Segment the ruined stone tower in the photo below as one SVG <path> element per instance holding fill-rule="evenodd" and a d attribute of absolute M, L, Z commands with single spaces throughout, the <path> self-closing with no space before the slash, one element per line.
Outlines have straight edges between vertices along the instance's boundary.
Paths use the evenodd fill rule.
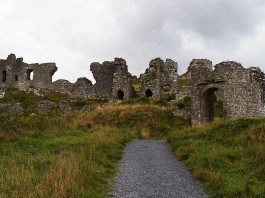
<path fill-rule="evenodd" d="M 115 58 L 114 61 L 110 62 L 111 61 L 106 61 L 101 64 L 97 63 L 92 63 L 90 68 L 96 81 L 96 82 L 93 88 L 93 94 L 95 98 L 115 99 L 119 100 L 128 99 L 132 97 L 132 82 L 131 75 L 128 71 L 128 68 L 124 59 L 120 58 Z"/>
<path fill-rule="evenodd" d="M 15 54 L 10 54 L 7 58 L 6 60 L 0 60 L 1 80 L 1 87 L 5 87 L 11 85 L 20 89 L 24 90 L 32 86 L 42 88 L 48 88 L 51 86 L 52 82 L 52 77 L 53 75 L 57 70 L 55 63 L 33 64 L 28 64 L 23 62 L 23 58 L 16 58 Z"/>
<path fill-rule="evenodd" d="M 168 59 L 164 62 L 162 59 L 158 58 L 151 60 L 150 64 L 148 69 L 146 69 L 145 73 L 140 76 L 141 90 L 141 96 L 144 97 L 150 97 L 160 99 L 164 98 L 168 98 L 170 95 L 174 95 L 176 92 L 178 87 L 177 84 L 177 77 L 178 77 L 177 73 L 178 67 L 177 63 L 169 59 Z"/>

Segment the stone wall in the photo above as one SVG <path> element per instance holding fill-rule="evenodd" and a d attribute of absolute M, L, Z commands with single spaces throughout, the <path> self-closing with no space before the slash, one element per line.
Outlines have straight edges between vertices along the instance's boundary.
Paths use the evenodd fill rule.
<path fill-rule="evenodd" d="M 265 116 L 264 89 L 265 89 L 264 82 L 264 75 L 259 68 L 252 68 L 246 69 L 239 63 L 231 61 L 223 62 L 215 65 L 215 70 L 213 70 L 209 60 L 202 59 L 202 60 L 193 60 L 193 66 L 191 70 L 192 88 L 192 105 L 191 110 L 192 114 L 191 117 L 193 125 L 197 125 L 202 123 L 209 122 L 213 119 L 214 105 L 217 99 L 216 95 L 223 98 L 224 118 L 229 119 L 233 119 L 241 117 L 261 117 Z"/>
<path fill-rule="evenodd" d="M 54 63 L 34 64 L 28 64 L 23 62 L 23 58 L 16 58 L 15 54 L 10 54 L 6 60 L 0 60 L 1 80 L 0 87 L 13 86 L 22 90 L 26 90 L 32 87 L 39 89 L 46 89 L 78 97 L 90 99 L 112 99 L 117 100 L 117 91 L 122 91 L 124 95 L 123 99 L 128 99 L 132 97 L 132 86 L 131 75 L 128 71 L 128 68 L 124 59 L 119 58 L 115 58 L 114 61 L 106 61 L 101 64 L 97 63 L 92 63 L 90 68 L 96 81 L 97 82 L 93 85 L 91 81 L 84 77 L 80 78 L 74 83 L 62 79 L 52 82 L 52 76 L 58 70 Z"/>
<path fill-rule="evenodd" d="M 170 59 L 164 60 L 157 58 L 150 61 L 149 67 L 139 78 L 141 90 L 141 97 L 147 97 L 161 99 L 170 98 L 175 99 L 179 99 L 189 94 L 192 96 L 191 116 L 192 124 L 195 125 L 212 121 L 214 113 L 214 105 L 218 97 L 223 99 L 224 118 L 229 119 L 233 119 L 241 117 L 261 117 L 265 116 L 265 75 L 258 67 L 254 67 L 246 69 L 240 64 L 236 62 L 230 61 L 220 63 L 214 66 L 214 71 L 211 61 L 206 59 L 195 59 L 191 62 L 187 72 L 179 77 L 177 73 L 178 64 Z M 74 83 L 64 80 L 58 80 L 52 83 L 52 77 L 57 69 L 55 63 L 34 64 L 28 64 L 23 62 L 23 58 L 16 58 L 15 54 L 10 54 L 6 60 L 0 60 L 0 76 L 1 74 L 0 89 L 10 85 L 26 91 L 32 87 L 39 89 L 47 89 L 67 94 L 77 97 L 90 99 L 123 100 L 128 99 L 133 97 L 132 75 L 128 71 L 128 67 L 125 60 L 121 58 L 115 58 L 114 61 L 106 61 L 101 64 L 96 62 L 91 64 L 90 68 L 96 81 L 94 85 L 86 78 L 80 78 Z"/>
<path fill-rule="evenodd" d="M 111 61 L 106 61 L 101 64 L 97 63 L 92 63 L 91 66 L 91 70 L 96 81 L 95 85 L 93 87 L 93 94 L 94 98 L 101 98 L 106 99 L 119 100 L 128 99 L 132 97 L 132 79 L 131 75 L 128 71 L 128 67 L 125 60 L 121 58 L 115 58 L 114 61 L 110 62 Z"/>
<path fill-rule="evenodd" d="M 54 91 L 82 98 L 88 98 L 86 99 L 93 98 L 93 86 L 91 81 L 84 77 L 82 78 L 78 78 L 76 82 L 74 83 L 72 83 L 66 80 L 58 80 L 52 83 L 52 85 L 50 89 Z"/>
<path fill-rule="evenodd" d="M 178 88 L 177 81 L 177 77 L 178 77 L 177 73 L 178 67 L 177 63 L 169 59 L 168 59 L 164 62 L 162 59 L 158 58 L 151 60 L 150 64 L 148 69 L 146 69 L 145 73 L 140 75 L 141 91 L 141 96 L 144 97 L 156 98 L 158 99 L 167 98 L 175 94 Z"/>
<path fill-rule="evenodd" d="M 52 77 L 53 75 L 57 70 L 55 63 L 33 64 L 28 64 L 23 62 L 23 58 L 16 58 L 15 54 L 10 54 L 7 58 L 6 60 L 0 60 L 0 72 L 1 78 L 0 85 L 1 87 L 5 87 L 11 85 L 20 89 L 25 90 L 29 88 L 30 87 L 49 88 L 51 86 L 52 82 Z"/>

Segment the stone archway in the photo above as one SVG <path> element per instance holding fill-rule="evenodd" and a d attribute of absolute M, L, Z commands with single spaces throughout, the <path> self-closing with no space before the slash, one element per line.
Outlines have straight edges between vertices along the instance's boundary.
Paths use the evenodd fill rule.
<path fill-rule="evenodd" d="M 202 94 L 201 99 L 202 103 L 201 105 L 202 117 L 202 121 L 205 122 L 212 122 L 214 119 L 214 106 L 217 101 L 216 91 L 220 90 L 219 89 L 215 87 L 213 87 L 206 89 Z"/>
<path fill-rule="evenodd" d="M 191 114 L 191 118 L 192 124 L 193 126 L 200 125 L 200 124 L 212 122 L 214 120 L 215 110 L 215 104 L 218 100 L 218 98 L 222 98 L 222 115 L 227 107 L 226 104 L 226 99 L 223 92 L 224 90 L 224 84 L 222 83 L 211 83 L 207 84 L 200 84 L 196 87 L 193 87 L 192 97 Z"/>
<path fill-rule="evenodd" d="M 153 92 L 149 89 L 148 88 L 145 92 L 145 97 L 148 98 L 152 97 L 153 96 Z"/>
<path fill-rule="evenodd" d="M 117 99 L 120 100 L 124 100 L 124 92 L 122 90 L 118 90 L 117 93 Z"/>

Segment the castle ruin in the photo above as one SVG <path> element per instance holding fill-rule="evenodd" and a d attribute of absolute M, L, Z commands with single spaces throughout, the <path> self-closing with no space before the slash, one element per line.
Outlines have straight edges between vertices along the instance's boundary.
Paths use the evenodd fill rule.
<path fill-rule="evenodd" d="M 209 122 L 213 120 L 214 112 L 214 104 L 220 97 L 223 101 L 223 113 L 225 119 L 233 119 L 241 117 L 261 117 L 265 116 L 265 79 L 264 74 L 258 67 L 244 68 L 241 64 L 231 61 L 223 62 L 215 65 L 213 70 L 212 61 L 205 59 L 195 59 L 191 62 L 187 72 L 179 77 L 178 72 L 178 64 L 172 60 L 168 59 L 164 60 L 157 58 L 150 61 L 149 68 L 146 69 L 145 73 L 140 75 L 139 79 L 140 83 L 140 97 L 154 98 L 159 99 L 179 99 L 187 95 L 191 95 L 192 99 L 191 112 L 191 117 L 192 125 L 197 125 Z M 57 70 L 55 63 L 33 64 L 28 64 L 23 62 L 23 58 L 16 58 L 15 54 L 10 54 L 6 60 L 0 60 L 0 67 L 2 76 L 0 84 L 2 88 L 9 86 L 13 86 L 24 91 L 32 87 L 39 89 L 46 89 L 82 98 L 91 99 L 118 100 L 126 100 L 135 96 L 133 85 L 133 77 L 128 71 L 128 67 L 126 61 L 121 58 L 115 58 L 114 61 L 105 61 L 102 64 L 95 62 L 90 65 L 90 69 L 96 82 L 95 84 L 85 77 L 80 78 L 74 83 L 64 80 L 58 80 L 52 83 L 52 76 Z M 190 82 L 184 86 L 180 85 L 183 81 Z"/>
<path fill-rule="evenodd" d="M 146 69 L 145 73 L 140 75 L 141 91 L 141 97 L 148 97 L 146 98 L 153 97 L 159 99 L 163 99 L 168 98 L 173 95 L 173 99 L 178 89 L 178 85 L 177 81 L 178 77 L 177 70 L 178 72 L 178 67 L 177 63 L 169 59 L 168 59 L 164 62 L 161 58 L 157 58 L 150 61 L 149 67 L 150 68 Z"/>
<path fill-rule="evenodd" d="M 23 58 L 16 58 L 15 54 L 10 54 L 7 58 L 6 60 L 0 60 L 0 68 L 2 76 L 1 83 L 1 87 L 5 87 L 11 85 L 20 89 L 24 90 L 34 86 L 35 87 L 41 88 L 45 89 L 50 87 L 52 83 L 52 77 L 53 75 L 57 70 L 55 63 L 33 64 L 28 64 L 23 62 Z"/>
<path fill-rule="evenodd" d="M 246 69 L 239 63 L 231 61 L 223 62 L 216 65 L 214 71 L 213 69 L 211 61 L 204 59 L 194 59 L 191 64 L 192 94 L 191 119 L 193 125 L 196 125 L 209 122 L 213 120 L 214 112 L 214 104 L 217 100 L 217 97 L 221 97 L 223 101 L 223 108 L 224 118 L 229 119 L 233 119 L 243 117 L 261 117 L 265 116 L 265 107 L 264 92 L 265 88 L 264 83 L 265 82 L 264 73 L 259 68 L 255 67 Z"/>

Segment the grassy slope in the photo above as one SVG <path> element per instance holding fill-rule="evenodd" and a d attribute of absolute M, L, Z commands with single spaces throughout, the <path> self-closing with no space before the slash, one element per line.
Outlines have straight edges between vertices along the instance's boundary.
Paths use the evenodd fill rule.
<path fill-rule="evenodd" d="M 68 115 L 61 115 L 59 111 L 46 115 L 39 115 L 33 110 L 39 100 L 47 99 L 58 103 L 62 99 L 72 99 L 77 107 L 81 107 L 86 104 L 102 103 L 98 101 L 92 101 L 82 100 L 51 92 L 47 93 L 42 96 L 36 96 L 9 88 L 5 99 L 0 99 L 0 103 L 15 101 L 21 102 L 25 108 L 25 112 L 15 116 L 0 112 L 0 197 L 103 197 L 109 191 L 108 182 L 114 176 L 117 169 L 118 162 L 121 158 L 125 144 L 133 138 L 168 138 L 175 152 L 184 162 L 195 177 L 203 182 L 205 190 L 213 197 L 264 197 L 265 181 L 265 131 L 265 120 L 242 119 L 234 121 L 220 122 L 195 128 L 190 128 L 187 123 L 180 119 L 173 117 L 168 107 L 172 105 L 164 101 L 141 99 L 130 100 L 116 106 L 97 110 L 87 113 L 78 111 Z"/>
<path fill-rule="evenodd" d="M 80 114 L 77 123 L 81 125 L 93 125 L 105 127 L 114 127 L 118 129 L 125 129 L 133 131 L 141 137 L 146 138 L 165 138 L 165 135 L 171 132 L 176 128 L 183 128 L 184 126 L 188 126 L 187 122 L 179 118 L 174 117 L 171 112 L 168 108 L 155 105 L 151 104 L 133 104 L 129 105 L 126 104 L 113 107 L 101 109 L 97 109 L 96 111 L 85 113 Z"/>
<path fill-rule="evenodd" d="M 265 197 L 265 119 L 239 119 L 239 120 L 224 122 L 217 122 L 211 125 L 207 125 L 195 128 L 190 128 L 183 130 L 177 130 L 173 133 L 169 134 L 168 138 L 176 154 L 187 166 L 192 173 L 198 180 L 202 181 L 207 192 L 213 197 Z"/>
<path fill-rule="evenodd" d="M 51 134 L 39 135 L 31 134 L 34 136 L 19 136 L 17 140 L 7 141 L 1 141 L 1 149 L 0 182 L 1 186 L 0 195 L 10 197 L 99 197 L 103 197 L 108 188 L 108 179 L 113 177 L 117 166 L 117 162 L 121 157 L 123 146 L 129 139 L 127 134 L 112 130 L 103 129 L 91 132 L 70 131 L 66 134 L 57 135 Z"/>
<path fill-rule="evenodd" d="M 63 99 L 71 99 L 74 103 L 77 109 L 86 104 L 98 104 L 103 102 L 99 101 L 83 100 L 52 92 L 41 93 L 44 96 L 38 96 L 11 88 L 8 88 L 4 99 L 0 99 L 0 103 L 11 102 L 21 102 L 25 110 L 21 113 L 17 115 L 12 115 L 4 113 L 0 113 L 0 197 L 103 197 L 108 190 L 108 180 L 114 176 L 118 163 L 121 158 L 124 146 L 131 138 L 135 138 L 134 134 L 123 130 L 109 127 L 102 128 L 102 127 L 82 125 L 75 124 L 78 115 L 78 111 L 65 115 L 60 114 L 59 110 L 46 115 L 39 115 L 34 110 L 38 101 L 46 99 L 57 103 Z"/>
<path fill-rule="evenodd" d="M 50 91 L 41 91 L 39 92 L 39 96 L 35 95 L 32 93 L 24 91 L 17 90 L 17 89 L 12 87 L 8 87 L 5 91 L 5 97 L 1 99 L 0 98 L 0 103 L 20 102 L 22 105 L 24 109 L 24 114 L 29 114 L 33 112 L 34 113 L 38 102 L 42 100 L 48 100 L 58 104 L 60 101 L 65 100 L 69 100 L 73 102 L 74 108 L 79 109 L 86 105 L 95 105 L 102 104 L 106 103 L 106 101 L 98 100 L 87 100 L 68 96 L 68 95 Z"/>
<path fill-rule="evenodd" d="M 76 111 L 71 114 L 63 115 L 58 111 L 45 115 L 40 115 L 33 110 L 37 102 L 43 99 L 48 99 L 54 102 L 58 102 L 62 99 L 69 99 L 69 97 L 55 93 L 50 92 L 42 96 L 36 96 L 10 88 L 8 88 L 5 99 L 0 100 L 0 103 L 20 101 L 26 110 L 22 113 L 15 115 L 0 113 L 0 197 L 104 197 L 109 191 L 109 182 L 114 176 L 117 169 L 118 163 L 121 158 L 125 144 L 133 138 L 152 137 L 161 137 L 161 133 L 165 134 L 165 131 L 171 131 L 178 125 L 184 125 L 184 121 L 173 118 L 169 111 L 164 107 L 148 104 L 152 101 L 146 101 L 142 104 L 121 105 L 97 110 L 87 113 Z M 84 104 L 95 103 L 99 103 L 101 101 L 86 101 L 70 98 L 72 100 L 76 100 L 76 106 L 80 107 Z M 160 126 L 160 122 L 165 123 Z"/>

